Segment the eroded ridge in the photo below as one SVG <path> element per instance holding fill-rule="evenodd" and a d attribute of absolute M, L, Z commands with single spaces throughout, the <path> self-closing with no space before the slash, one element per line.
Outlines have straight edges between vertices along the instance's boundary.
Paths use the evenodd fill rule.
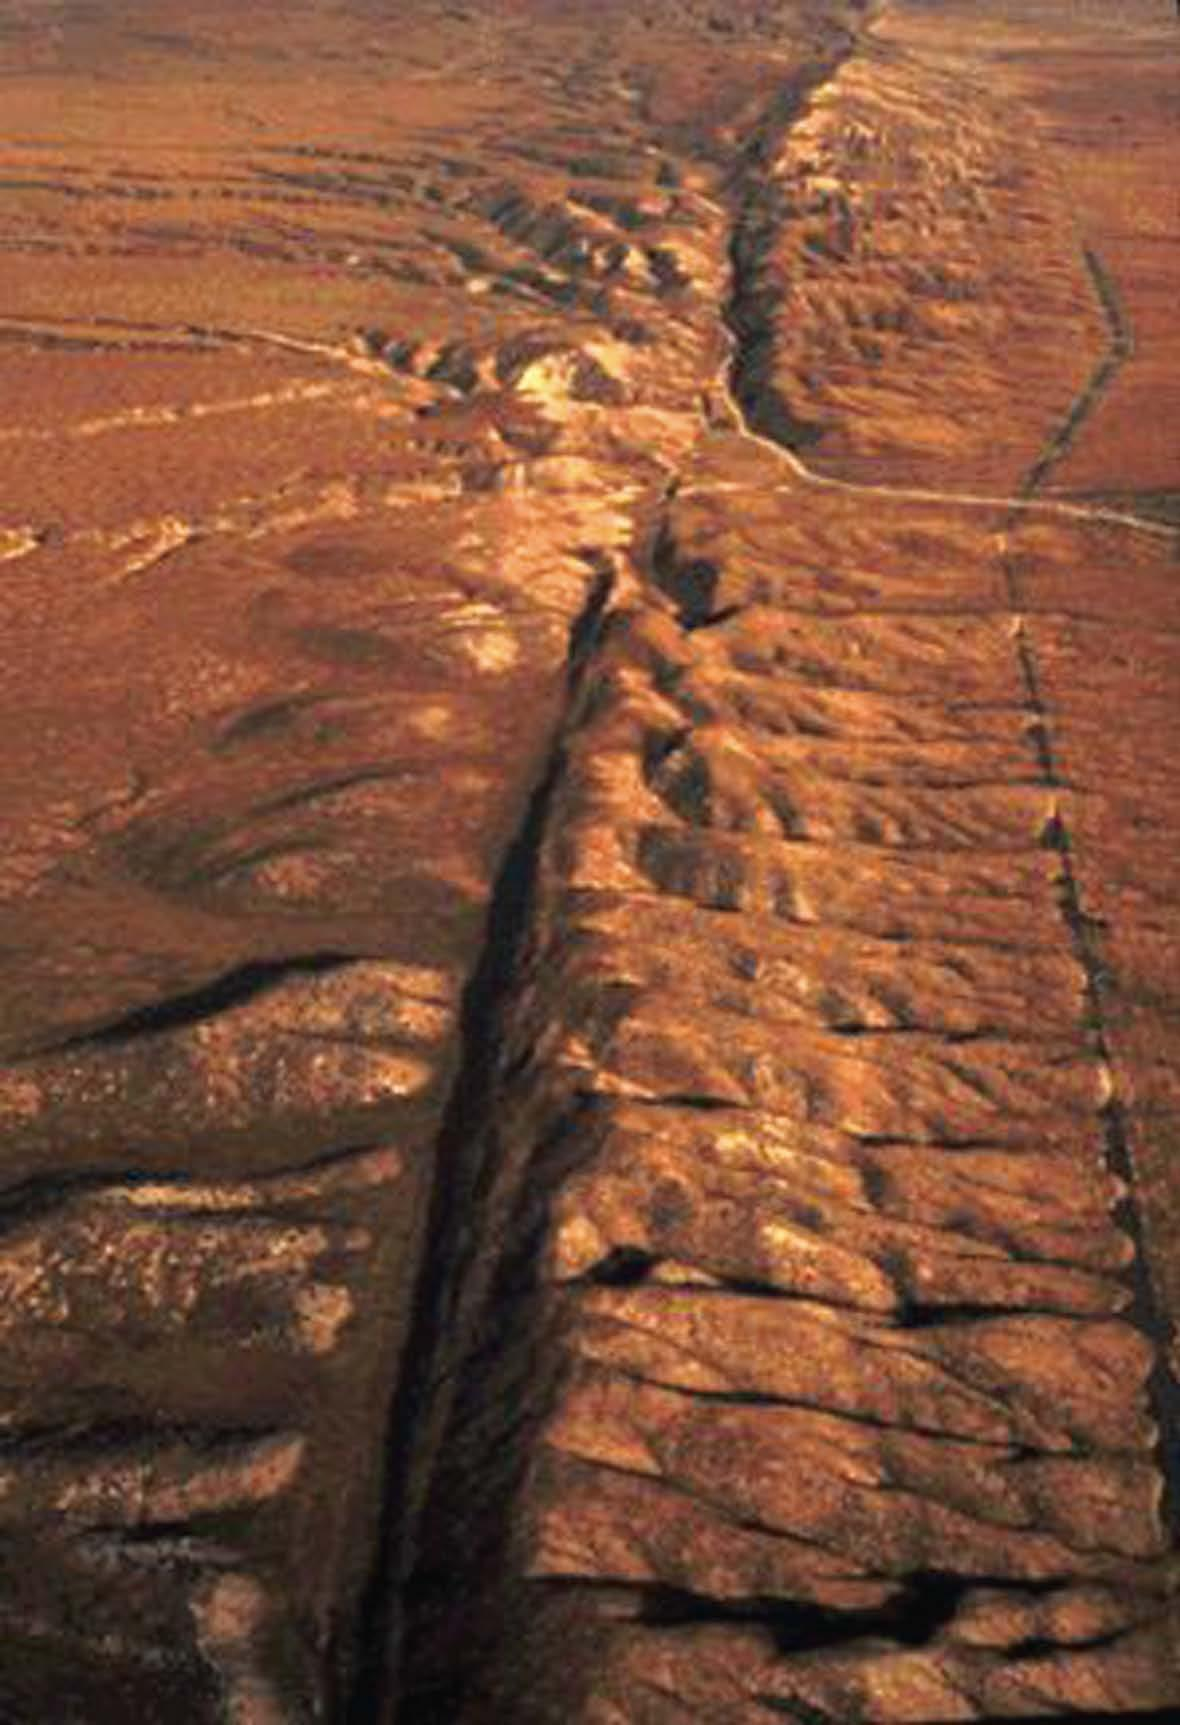
<path fill-rule="evenodd" d="M 1077 236 L 1049 156 L 1013 127 L 1011 109 L 963 69 L 949 70 L 870 38 L 811 102 L 752 185 L 737 232 L 738 322 L 748 339 L 737 387 L 756 426 L 801 450 L 812 465 L 879 482 L 893 475 L 958 490 L 970 476 L 982 489 L 1015 491 L 1040 449 L 1046 426 L 1061 417 L 1105 345 L 1105 323 L 1084 274 L 1076 269 Z"/>
<path fill-rule="evenodd" d="M 139 0 L 108 27 L 92 8 L 35 8 L 0 33 L 5 71 L 4 384 L 4 830 L 0 836 L 2 1312 L 7 1369 L 0 1714 L 15 1721 L 312 1721 L 397 1703 L 386 1679 L 388 1573 L 400 1584 L 403 1427 L 388 1416 L 438 1255 L 429 1238 L 447 1197 L 478 1189 L 482 1165 L 453 1123 L 503 904 L 587 642 L 642 519 L 700 435 L 699 392 L 717 368 L 725 235 L 668 148 L 757 110 L 773 77 L 764 55 L 780 24 L 819 60 L 847 42 L 828 6 L 760 6 L 740 44 L 693 3 L 593 25 L 538 3 L 475 14 L 423 1 L 394 30 L 359 6 L 294 5 L 163 21 Z"/>
<path fill-rule="evenodd" d="M 855 487 L 789 492 L 771 438 L 799 449 L 799 424 L 776 393 L 775 289 L 752 306 L 740 239 L 760 201 L 749 160 L 736 180 L 735 397 L 746 411 L 766 409 L 759 436 L 707 435 L 636 555 L 637 593 L 613 610 L 566 733 L 521 983 L 507 1009 L 495 1114 L 509 1167 L 496 1211 L 499 1270 L 476 1327 L 425 1531 L 409 1669 L 410 1719 L 890 1721 L 1164 1709 L 1176 1704 L 1174 1555 L 1164 1518 L 1158 1399 L 1164 1342 L 1144 1301 L 1127 1161 L 1111 1151 L 1116 1079 L 1095 1005 L 1094 953 L 1080 941 L 1072 824 L 1092 798 L 1053 764 L 1050 710 L 1030 642 L 1056 639 L 1067 571 L 1158 555 L 1110 521 L 1061 518 L 1031 527 L 1017 578 L 1009 536 L 1018 512 L 880 494 L 869 520 Z M 1008 486 L 1034 492 L 1067 445 L 1102 346 L 1042 420 L 1033 401 Z M 1104 322 L 1076 253 L 1065 290 L 1101 343 Z M 984 391 L 1013 387 L 1021 361 L 989 349 Z M 887 107 L 908 74 L 893 69 L 871 99 Z"/>
<path fill-rule="evenodd" d="M 926 542 L 902 510 L 873 532 L 905 536 L 907 580 L 892 602 L 807 579 L 815 516 L 792 531 L 776 508 L 733 525 L 696 498 L 669 511 L 656 570 L 679 613 L 651 604 L 618 611 L 584 694 L 551 824 L 530 967 L 510 1021 L 499 1130 L 533 1145 L 487 1326 L 471 1359 L 429 1551 L 445 1596 L 453 1566 L 487 1566 L 489 1592 L 422 1644 L 422 1719 L 461 1645 L 480 1648 L 460 1717 L 544 1719 L 931 1719 L 1163 1704 L 1176 1694 L 1167 1620 L 1170 1569 L 1147 1394 L 1154 1345 L 1128 1319 L 1131 1243 L 1112 1216 L 1123 1190 L 1103 1158 L 1104 1081 L 1083 1021 L 1085 983 L 1060 913 L 1060 860 L 1046 843 L 1056 795 L 1037 775 L 1029 711 L 993 544 L 953 519 Z M 502 1523 L 507 1456 L 520 1470 Z M 947 593 L 946 544 L 954 540 L 955 593 Z"/>

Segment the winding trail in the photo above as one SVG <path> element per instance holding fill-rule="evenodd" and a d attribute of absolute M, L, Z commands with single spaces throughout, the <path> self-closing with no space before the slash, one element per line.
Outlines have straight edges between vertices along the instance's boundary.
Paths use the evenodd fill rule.
<path fill-rule="evenodd" d="M 753 429 L 733 390 L 732 369 L 737 343 L 731 332 L 726 332 L 729 351 L 717 381 L 724 404 L 742 437 L 774 453 L 790 470 L 795 479 L 812 488 L 848 495 L 934 505 L 950 505 L 998 513 L 1014 518 L 1026 514 L 1045 515 L 1061 519 L 1125 527 L 1166 541 L 1175 538 L 1176 528 L 1131 513 L 1030 495 L 1025 492 L 1009 496 L 874 484 L 846 480 L 823 473 L 807 465 L 794 450 Z M 1068 442 L 1072 441 L 1128 355 L 1111 351 L 1105 356 L 1079 401 L 1084 404 L 1084 413 L 1077 414 L 1078 403 L 1070 410 Z M 753 489 L 765 492 L 765 485 L 748 486 L 735 482 L 713 482 L 708 489 L 730 492 Z M 1054 439 L 1052 458 L 1040 475 L 1041 481 L 1066 450 L 1066 442 L 1058 447 Z"/>

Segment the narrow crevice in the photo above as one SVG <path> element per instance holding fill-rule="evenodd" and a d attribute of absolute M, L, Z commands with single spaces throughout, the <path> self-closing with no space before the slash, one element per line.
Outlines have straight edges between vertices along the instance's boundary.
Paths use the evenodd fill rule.
<path fill-rule="evenodd" d="M 294 959 L 253 962 L 228 971 L 208 984 L 137 1009 L 97 1029 L 86 1031 L 38 1049 L 37 1057 L 55 1053 L 73 1053 L 90 1048 L 103 1049 L 153 1035 L 190 1028 L 227 1011 L 250 1004 L 292 977 L 324 975 L 356 961 L 352 956 L 336 952 L 327 952 Z"/>
<path fill-rule="evenodd" d="M 992 1323 L 1000 1315 L 1013 1315 L 1012 1308 L 962 1302 L 941 1304 L 931 1301 L 908 1300 L 903 1303 L 895 1319 L 902 1329 L 915 1330 L 934 1328 L 965 1328 L 972 1325 Z M 1057 1317 L 1084 1316 L 1060 1311 L 1058 1307 L 1044 1308 L 1031 1305 L 1023 1305 L 1018 1308 L 1018 1315 L 1028 1315 L 1047 1310 Z"/>
<path fill-rule="evenodd" d="M 566 762 L 561 733 L 495 891 L 484 956 L 464 1003 L 462 1067 L 440 1141 L 440 1169 L 407 1371 L 392 1408 L 383 1526 L 386 1530 L 364 1611 L 360 1671 L 347 1717 L 356 1725 L 382 1725 L 391 1718 L 405 1668 L 400 1615 L 417 1593 L 448 1584 L 445 1572 L 414 1561 L 427 1490 L 438 1485 L 440 1444 L 455 1409 L 455 1372 L 472 1359 L 472 1313 L 489 1326 L 483 1346 L 492 1359 L 504 1353 L 500 1329 L 512 1317 L 496 1306 L 507 1263 L 500 1229 L 487 1227 L 491 1184 L 516 1184 L 495 1198 L 497 1219 L 515 1208 L 525 1167 L 506 1175 L 497 1165 L 506 1148 L 497 1138 L 496 1107 L 506 1068 L 497 1062 L 506 1005 L 511 999 L 527 949 L 539 852 L 549 826 L 552 799 Z M 773 346 L 773 309 L 758 279 L 784 211 L 781 193 L 765 167 L 816 85 L 831 75 L 842 54 L 794 86 L 771 108 L 731 179 L 733 291 L 724 314 L 733 341 L 732 392 L 750 427 L 790 449 L 806 449 L 822 429 L 797 420 L 769 383 Z M 908 1647 L 926 1646 L 954 1619 L 970 1586 L 1003 1586 L 1002 1581 L 930 1571 L 905 1577 L 896 1600 L 874 1611 L 836 1612 L 764 1598 L 732 1605 L 657 1586 L 643 1600 L 639 1621 L 666 1629 L 712 1621 L 762 1624 L 785 1656 L 882 1636 Z M 737 609 L 718 605 L 719 570 L 706 560 L 682 561 L 665 513 L 653 543 L 650 564 L 654 584 L 672 601 L 685 632 L 722 622 Z M 583 1280 L 601 1286 L 626 1288 L 644 1284 L 660 1264 L 657 1255 L 625 1243 L 607 1254 Z M 1033 652 L 1022 627 L 1020 645 L 1033 719 L 1033 744 L 1044 783 L 1059 784 Z M 596 643 L 610 589 L 608 578 L 575 634 L 571 655 L 571 694 Z M 967 1323 L 995 1315 L 987 1308 L 910 1306 L 899 1314 L 903 1324 Z M 652 1106 L 734 1111 L 739 1105 L 708 1096 L 635 1098 Z M 467 1555 L 472 1592 L 483 1586 L 487 1557 L 478 1542 Z M 1055 818 L 1046 836 L 1070 876 L 1068 834 Z M 435 1720 L 425 1680 L 409 1704 L 412 1718 Z M 519 1340 L 520 1370 L 537 1370 L 532 1343 Z M 774 1295 L 780 1290 L 726 1283 L 725 1290 Z M 1052 1585 L 1022 1584 L 1022 1592 L 1052 1592 Z M 1045 477 L 1033 471 L 1029 480 L 1034 490 Z M 494 1466 L 507 1468 L 502 1445 Z M 1068 440 L 1052 445 L 1058 460 Z"/>
<path fill-rule="evenodd" d="M 598 1263 L 576 1278 L 571 1278 L 568 1286 L 653 1286 L 670 1291 L 689 1292 L 696 1298 L 726 1297 L 787 1304 L 815 1305 L 815 1294 L 753 1278 L 736 1276 L 713 1264 L 697 1265 L 710 1280 L 700 1282 L 655 1280 L 655 1272 L 669 1261 L 667 1255 L 628 1246 L 613 1247 Z M 885 1328 L 898 1323 L 897 1312 L 859 1303 L 825 1291 L 821 1302 L 835 1313 L 847 1313 L 852 1320 L 877 1322 Z"/>
<path fill-rule="evenodd" d="M 665 514 L 656 532 L 650 554 L 649 567 L 655 586 L 675 603 L 679 624 L 688 632 L 699 627 L 716 613 L 715 601 L 720 572 L 717 564 L 705 558 L 686 559 L 681 554 Z"/>
<path fill-rule="evenodd" d="M 1006 1649 L 1006 1656 L 1015 1663 L 1027 1662 L 1060 1656 L 1064 1645 L 1045 1637 L 1030 1637 L 1025 1640 L 1014 1644 Z M 1071 1640 L 1065 1644 L 1071 1654 L 1099 1649 L 1113 1645 L 1123 1638 L 1125 1631 L 1121 1628 L 1104 1634 L 1078 1640 Z"/>
<path fill-rule="evenodd" d="M 1108 1021 L 1108 1001 L 1118 984 L 1101 946 L 1101 924 L 1086 912 L 1068 822 L 1058 809 L 1043 827 L 1040 844 L 1058 858 L 1057 900 L 1073 954 L 1083 977 L 1083 1027 L 1092 1054 L 1112 1093 L 1098 1113 L 1106 1166 L 1123 1190 L 1111 1217 L 1132 1244 L 1131 1264 L 1119 1274 L 1130 1295 L 1126 1316 L 1152 1343 L 1154 1359 L 1147 1390 L 1157 1424 L 1156 1457 L 1163 1485 L 1161 1520 L 1173 1547 L 1180 1541 L 1180 1384 L 1168 1364 L 1173 1325 L 1158 1297 L 1150 1269 L 1126 1111 L 1118 1095 Z M 1114 285 L 1096 252 L 1083 246 L 1083 261 L 1108 327 L 1108 349 L 1024 479 L 1019 495 L 1026 500 L 1041 491 L 1054 467 L 1060 462 L 1135 349 L 1133 334 Z M 1030 722 L 1027 733 L 1045 786 L 1057 791 L 1064 788 L 1054 744 L 1049 703 L 1027 617 L 1019 561 L 1008 540 L 1019 524 L 1019 512 L 1012 508 L 1003 523 L 1004 552 L 1001 565 L 1008 603 L 1017 621 L 1017 654 Z"/>
<path fill-rule="evenodd" d="M 739 1408 L 800 1411 L 867 1431 L 900 1438 L 923 1437 L 977 1451 L 987 1461 L 1009 1467 L 1044 1461 L 1045 1450 L 1012 1438 L 981 1438 L 940 1425 L 929 1425 L 899 1417 L 891 1419 L 847 1407 L 834 1398 L 791 1396 L 749 1389 L 705 1389 L 665 1376 L 609 1361 L 610 1374 L 630 1384 L 662 1391 L 694 1405 L 710 1405 L 726 1409 Z M 661 1284 L 661 1291 L 707 1297 L 723 1290 L 691 1284 Z M 1093 1453 L 1086 1444 L 1071 1438 L 1070 1453 L 1075 1456 Z M 882 1331 L 888 1327 L 880 1314 L 859 1313 L 859 1318 L 878 1317 Z"/>
<path fill-rule="evenodd" d="M 747 608 L 743 603 L 735 602 L 721 607 L 696 620 L 691 624 L 686 626 L 689 631 L 708 629 L 718 627 L 742 614 Z"/>
<path fill-rule="evenodd" d="M 772 389 L 775 296 L 765 290 L 760 277 L 785 214 L 783 196 L 765 169 L 787 128 L 799 117 L 815 84 L 832 74 L 847 55 L 840 55 L 817 77 L 792 89 L 753 136 L 732 179 L 731 293 L 723 315 L 732 340 L 729 387 L 747 429 L 795 454 L 805 450 L 822 436 L 822 427 L 798 419 Z M 1100 1112 L 1106 1163 L 1127 1192 L 1113 1217 L 1132 1242 L 1133 1259 L 1124 1279 L 1132 1296 L 1128 1316 L 1153 1343 L 1155 1362 L 1148 1387 L 1159 1428 L 1157 1457 L 1164 1483 L 1162 1518 L 1173 1543 L 1180 1537 L 1180 1387 L 1167 1365 L 1171 1326 L 1156 1295 L 1147 1261 L 1125 1111 L 1116 1094 Z M 1134 335 L 1113 283 L 1097 253 L 1084 246 L 1083 261 L 1108 327 L 1108 348 L 1024 478 L 1018 497 L 1026 502 L 1042 490 L 1134 350 Z M 1047 823 L 1041 842 L 1060 857 L 1059 892 L 1063 916 L 1086 984 L 1085 1028 L 1094 1057 L 1114 1083 L 1105 1002 L 1113 985 L 1112 971 L 1099 950 L 1097 925 L 1084 912 L 1068 827 L 1059 811 Z M 1056 791 L 1064 788 L 1054 746 L 1049 709 L 1026 617 L 1019 565 L 1011 550 L 1005 550 L 1002 565 L 1008 608 L 1016 620 L 1017 653 L 1030 721 L 1028 735 L 1042 783 Z M 913 1325 L 970 1321 L 980 1315 L 973 1310 L 909 1305 L 903 1320 Z M 1020 522 L 1019 509 L 1010 508 L 1002 524 L 1004 542 Z"/>
<path fill-rule="evenodd" d="M 1051 471 L 1072 449 L 1080 432 L 1112 385 L 1116 377 L 1135 351 L 1133 334 L 1114 285 L 1099 257 L 1089 246 L 1082 246 L 1082 256 L 1095 296 L 1101 307 L 1108 329 L 1108 348 L 1091 373 L 1023 480 L 1019 494 L 1022 498 L 1032 497 L 1041 490 Z"/>
<path fill-rule="evenodd" d="M 339 1649 L 340 1664 L 353 1669 L 341 1716 L 354 1725 L 385 1725 L 394 1718 L 402 1695 L 405 1604 L 417 1552 L 418 1533 L 441 1442 L 457 1390 L 456 1366 L 470 1342 L 468 1316 L 486 1295 L 490 1270 L 476 1268 L 484 1233 L 499 1149 L 494 1111 L 504 1012 L 519 974 L 533 910 L 538 862 L 553 799 L 566 764 L 565 730 L 588 664 L 596 649 L 616 580 L 611 563 L 585 554 L 594 575 L 584 607 L 571 628 L 567 660 L 566 708 L 557 723 L 556 737 L 518 831 L 506 851 L 491 896 L 481 956 L 465 993 L 461 1012 L 459 1068 L 437 1143 L 435 1185 L 424 1235 L 426 1241 L 403 1370 L 393 1392 L 386 1425 L 388 1465 L 373 1563 L 351 1649 Z"/>
<path fill-rule="evenodd" d="M 1173 1547 L 1180 1541 L 1180 1385 L 1167 1363 L 1174 1325 L 1159 1300 L 1149 1265 L 1143 1219 L 1136 1193 L 1137 1182 L 1126 1110 L 1117 1093 L 1105 1004 L 1112 987 L 1111 971 L 1100 953 L 1098 925 L 1083 910 L 1068 831 L 1062 822 L 1053 842 L 1062 862 L 1059 885 L 1062 914 L 1076 959 L 1084 975 L 1085 1002 L 1084 1025 L 1094 1058 L 1106 1075 L 1113 1093 L 1099 1111 L 1104 1160 L 1123 1193 L 1112 1209 L 1112 1220 L 1129 1239 L 1133 1251 L 1129 1265 L 1117 1274 L 1130 1294 L 1125 1316 L 1153 1345 L 1153 1363 L 1146 1387 L 1157 1426 L 1156 1455 L 1163 1486 L 1161 1520 Z"/>
<path fill-rule="evenodd" d="M 633 1096 L 631 1100 L 644 1105 L 669 1107 L 673 1109 L 707 1113 L 722 1112 L 750 1113 L 749 1105 L 737 1100 L 691 1092 L 669 1092 L 656 1095 Z"/>
<path fill-rule="evenodd" d="M 689 1628 L 706 1624 L 755 1625 L 767 1631 L 778 1654 L 788 1656 L 846 1646 L 863 1640 L 883 1638 L 910 1649 L 927 1646 L 956 1618 L 969 1594 L 981 1588 L 1025 1597 L 1050 1598 L 1069 1585 L 1058 1580 L 1013 1582 L 1009 1577 L 964 1576 L 942 1570 L 916 1571 L 899 1580 L 896 1595 L 881 1607 L 842 1610 L 762 1596 L 738 1601 L 721 1600 L 658 1584 L 644 1589 L 637 1616 L 641 1623 L 665 1629 Z"/>
<path fill-rule="evenodd" d="M 729 246 L 730 292 L 721 314 L 732 344 L 728 386 L 749 430 L 793 453 L 803 453 L 822 440 L 826 427 L 797 414 L 773 381 L 776 334 L 774 312 L 781 302 L 777 290 L 763 280 L 767 266 L 789 214 L 785 191 L 769 170 L 784 140 L 807 111 L 812 94 L 831 79 L 856 49 L 856 37 L 850 36 L 829 56 L 804 68 L 771 104 L 741 151 L 726 190 L 731 213 L 731 233 Z"/>
<path fill-rule="evenodd" d="M 659 1264 L 658 1256 L 642 1248 L 620 1245 L 613 1248 L 602 1260 L 586 1273 L 585 1282 L 593 1285 L 611 1287 L 633 1287 L 645 1283 Z"/>
<path fill-rule="evenodd" d="M 284 1427 L 269 1423 L 252 1426 L 197 1425 L 177 1420 L 171 1424 L 129 1415 L 123 1419 L 21 1427 L 0 1436 L 0 1455 L 8 1462 L 30 1466 L 47 1457 L 89 1464 L 127 1455 L 159 1453 L 170 1445 L 184 1446 L 200 1461 L 215 1461 L 272 1441 L 281 1442 L 290 1435 Z M 117 1507 L 112 1504 L 112 1514 L 117 1515 Z M 220 1508 L 210 1513 L 225 1514 Z"/>

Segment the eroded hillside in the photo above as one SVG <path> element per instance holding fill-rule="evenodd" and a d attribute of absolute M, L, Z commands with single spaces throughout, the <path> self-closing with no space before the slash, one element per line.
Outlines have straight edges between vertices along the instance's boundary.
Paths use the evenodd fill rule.
<path fill-rule="evenodd" d="M 28 0 L 0 28 L 3 831 L 0 835 L 2 1303 L 7 1365 L 0 1715 L 25 1721 L 721 1723 L 992 1719 L 1176 1704 L 1174 1315 L 1180 1307 L 1175 1068 L 1175 467 L 1141 405 L 1171 414 L 1159 280 L 1175 281 L 1176 219 L 1161 190 L 1166 97 L 1135 105 L 1134 79 L 1174 50 L 1150 0 L 1130 0 L 1110 96 L 1139 126 L 1134 231 L 1122 219 L 1120 158 L 1081 74 L 1111 43 L 1102 12 L 1067 38 L 1038 3 L 998 26 L 982 8 L 797 0 L 584 7 L 551 3 L 124 7 Z"/>

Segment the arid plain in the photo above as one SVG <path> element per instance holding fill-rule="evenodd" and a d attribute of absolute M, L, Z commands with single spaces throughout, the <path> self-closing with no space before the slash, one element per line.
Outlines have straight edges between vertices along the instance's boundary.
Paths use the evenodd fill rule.
<path fill-rule="evenodd" d="M 851 1725 L 1158 1713 L 1179 1709 L 1180 801 L 1180 30 L 1170 0 L 282 0 L 11 0 L 0 18 L 0 1711 L 3 1725 Z"/>

